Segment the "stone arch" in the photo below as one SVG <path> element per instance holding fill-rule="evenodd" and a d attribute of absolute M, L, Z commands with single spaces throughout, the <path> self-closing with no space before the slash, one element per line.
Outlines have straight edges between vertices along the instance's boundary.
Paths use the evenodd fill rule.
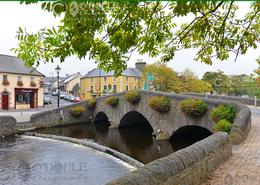
<path fill-rule="evenodd" d="M 195 125 L 187 125 L 179 128 L 175 131 L 169 139 L 173 146 L 174 150 L 178 150 L 182 148 L 186 147 L 209 136 L 213 134 L 211 131 L 204 127 Z"/>
<path fill-rule="evenodd" d="M 109 127 L 110 125 L 109 119 L 107 115 L 102 111 L 98 112 L 95 116 L 93 121 L 95 123 L 93 124 L 100 125 L 101 125 Z"/>
<path fill-rule="evenodd" d="M 119 126 L 117 127 L 121 128 L 135 126 L 142 125 L 147 126 L 147 128 L 151 130 L 153 133 L 153 128 L 151 124 L 149 122 L 145 116 L 140 113 L 136 111 L 130 111 L 126 113 L 121 119 L 119 123 Z"/>

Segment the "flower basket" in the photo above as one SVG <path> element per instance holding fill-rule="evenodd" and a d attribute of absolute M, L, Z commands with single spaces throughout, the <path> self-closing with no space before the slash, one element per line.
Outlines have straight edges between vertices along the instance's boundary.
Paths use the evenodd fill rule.
<path fill-rule="evenodd" d="M 166 113 L 170 111 L 171 106 L 171 102 L 169 98 L 164 96 L 153 96 L 149 101 L 149 106 L 153 109 L 157 111 L 162 113 Z"/>
<path fill-rule="evenodd" d="M 31 88 L 32 87 L 36 87 L 36 83 L 32 81 L 30 83 Z"/>
<path fill-rule="evenodd" d="M 124 96 L 125 99 L 130 103 L 135 104 L 139 102 L 141 98 L 140 93 L 139 91 L 135 90 L 130 90 L 132 91 L 128 91 Z"/>
<path fill-rule="evenodd" d="M 107 98 L 106 98 L 105 102 L 107 105 L 111 105 L 112 107 L 116 107 L 119 103 L 119 98 L 115 96 L 111 96 Z"/>
<path fill-rule="evenodd" d="M 1 83 L 6 86 L 10 84 L 8 80 L 5 80 Z"/>
<path fill-rule="evenodd" d="M 23 86 L 23 82 L 22 81 L 18 81 L 17 84 L 17 86 Z"/>
<path fill-rule="evenodd" d="M 208 105 L 201 99 L 192 98 L 188 98 L 180 102 L 180 108 L 182 112 L 186 115 L 190 117 L 196 118 L 200 117 L 204 115 L 208 109 Z"/>

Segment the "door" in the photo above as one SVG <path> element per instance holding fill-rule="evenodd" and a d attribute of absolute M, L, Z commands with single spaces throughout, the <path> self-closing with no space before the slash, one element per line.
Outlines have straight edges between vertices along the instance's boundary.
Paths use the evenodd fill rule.
<path fill-rule="evenodd" d="M 2 109 L 4 110 L 8 110 L 9 106 L 9 97 L 7 92 L 3 92 L 2 97 Z"/>
<path fill-rule="evenodd" d="M 34 108 L 34 93 L 30 93 L 30 108 Z"/>

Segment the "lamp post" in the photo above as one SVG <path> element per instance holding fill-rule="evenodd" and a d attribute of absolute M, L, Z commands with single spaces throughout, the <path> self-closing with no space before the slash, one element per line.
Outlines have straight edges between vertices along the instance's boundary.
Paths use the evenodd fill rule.
<path fill-rule="evenodd" d="M 60 93 L 59 80 L 59 74 L 61 70 L 61 69 L 58 64 L 57 67 L 55 69 L 57 73 L 57 78 L 58 92 L 57 103 L 58 109 L 59 107 L 59 99 Z"/>

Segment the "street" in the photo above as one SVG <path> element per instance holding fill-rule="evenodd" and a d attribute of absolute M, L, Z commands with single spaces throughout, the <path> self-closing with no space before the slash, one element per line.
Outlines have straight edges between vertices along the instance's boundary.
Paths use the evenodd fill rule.
<path fill-rule="evenodd" d="M 0 111 L 0 116 L 9 115 L 7 116 L 12 116 L 20 123 L 25 122 L 29 122 L 30 120 L 31 115 L 36 113 L 39 112 L 47 110 L 51 110 L 52 109 L 57 108 L 57 96 L 47 95 L 46 94 L 43 96 L 50 98 L 52 103 L 52 104 L 47 105 L 43 105 L 45 106 L 40 108 L 30 109 L 24 110 L 16 109 L 5 111 Z M 60 107 L 62 107 L 68 105 L 73 104 L 73 102 L 70 102 L 63 99 L 60 99 Z"/>

